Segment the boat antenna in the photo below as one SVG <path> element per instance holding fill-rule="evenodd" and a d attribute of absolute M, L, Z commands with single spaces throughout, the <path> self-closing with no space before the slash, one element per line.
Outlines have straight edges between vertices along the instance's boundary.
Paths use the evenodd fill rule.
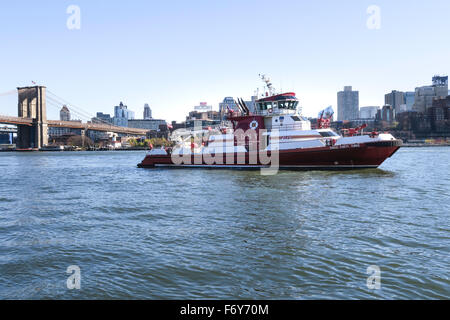
<path fill-rule="evenodd" d="M 272 96 L 274 95 L 275 89 L 272 84 L 270 78 L 264 74 L 262 76 L 260 73 L 260 76 L 262 80 L 265 84 L 268 90 L 269 95 Z"/>

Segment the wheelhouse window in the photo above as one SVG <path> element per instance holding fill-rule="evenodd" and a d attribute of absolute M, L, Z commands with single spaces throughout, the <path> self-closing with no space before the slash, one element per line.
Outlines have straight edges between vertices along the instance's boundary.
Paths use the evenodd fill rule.
<path fill-rule="evenodd" d="M 259 110 L 264 111 L 270 109 L 281 109 L 296 110 L 299 103 L 298 101 L 288 101 L 284 100 L 286 101 L 270 102 L 262 102 L 258 103 L 258 106 Z"/>
<path fill-rule="evenodd" d="M 296 109 L 298 105 L 298 101 L 281 101 L 283 102 L 278 102 L 278 105 L 279 109 L 283 109 L 296 110 Z"/>
<path fill-rule="evenodd" d="M 259 109 L 262 111 L 267 110 L 267 106 L 266 103 L 259 103 Z"/>
<path fill-rule="evenodd" d="M 288 107 L 288 109 L 295 110 L 296 110 L 298 103 L 298 101 L 290 101 Z"/>

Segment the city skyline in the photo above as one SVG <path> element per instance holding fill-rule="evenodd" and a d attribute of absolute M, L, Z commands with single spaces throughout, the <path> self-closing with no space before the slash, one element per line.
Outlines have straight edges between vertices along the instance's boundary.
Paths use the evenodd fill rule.
<path fill-rule="evenodd" d="M 445 27 L 446 15 L 450 6 L 447 1 L 419 2 L 357 1 L 338 4 L 330 1 L 320 5 L 283 1 L 275 8 L 265 1 L 210 3 L 200 1 L 189 3 L 178 2 L 174 5 L 136 1 L 126 6 L 118 3 L 106 4 L 77 1 L 80 11 L 81 21 L 79 30 L 69 30 L 66 25 L 70 3 L 66 1 L 57 4 L 45 0 L 46 5 L 29 2 L 30 11 L 23 12 L 21 5 L 13 3 L 2 4 L 0 37 L 13 49 L 0 52 L 0 58 L 6 62 L 2 71 L 9 76 L 0 79 L 0 94 L 21 86 L 32 85 L 31 81 L 44 85 L 71 103 L 88 111 L 93 115 L 97 112 L 111 113 L 110 108 L 122 101 L 140 114 L 141 107 L 150 100 L 154 115 L 168 121 L 182 121 L 187 113 L 200 101 L 208 101 L 216 109 L 226 96 L 250 98 L 261 83 L 257 74 L 265 73 L 271 76 L 276 90 L 297 92 L 305 116 L 314 116 L 327 105 L 337 108 L 336 93 L 348 85 L 360 92 L 360 106 L 383 106 L 385 95 L 393 90 L 412 91 L 417 87 L 428 85 L 434 74 L 448 75 L 450 63 L 443 58 L 450 54 L 450 46 L 445 42 L 447 31 Z M 0 114 L 16 113 L 17 97 L 0 97 Z M 367 10 L 373 3 L 380 8 L 380 28 L 370 29 L 367 24 L 371 15 Z M 49 109 L 49 118 L 58 118 L 58 110 Z M 287 46 L 282 51 L 278 39 L 291 39 L 282 43 Z M 272 20 L 272 16 L 283 17 L 282 23 Z M 267 50 L 253 49 L 264 44 Z"/>

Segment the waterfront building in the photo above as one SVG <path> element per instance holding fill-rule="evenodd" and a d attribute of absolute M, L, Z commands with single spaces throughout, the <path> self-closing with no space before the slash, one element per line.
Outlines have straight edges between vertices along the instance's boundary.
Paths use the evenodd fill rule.
<path fill-rule="evenodd" d="M 194 109 L 195 111 L 200 112 L 207 112 L 212 111 L 212 106 L 207 104 L 207 102 L 201 102 L 199 106 L 195 106 Z"/>
<path fill-rule="evenodd" d="M 398 109 L 397 113 L 396 111 L 396 116 L 400 114 L 401 113 L 405 112 L 412 111 L 412 108 L 409 108 L 407 104 L 402 104 Z"/>
<path fill-rule="evenodd" d="M 190 112 L 186 120 L 220 120 L 220 113 L 216 111 L 211 111 L 203 112 L 194 111 Z"/>
<path fill-rule="evenodd" d="M 0 133 L 0 145 L 7 145 L 12 144 L 13 136 L 11 133 Z"/>
<path fill-rule="evenodd" d="M 201 103 L 200 106 L 194 107 L 194 111 L 190 112 L 186 118 L 186 128 L 203 127 L 213 126 L 219 124 L 220 124 L 222 117 L 221 113 L 217 111 L 213 111 L 211 106 L 208 106 L 207 103 Z"/>
<path fill-rule="evenodd" d="M 152 119 L 152 111 L 149 105 L 150 104 L 145 104 L 144 107 L 143 119 L 146 120 Z"/>
<path fill-rule="evenodd" d="M 101 112 L 98 112 L 95 118 L 92 118 L 92 122 L 94 123 L 105 124 L 113 124 L 113 119 L 110 114 L 105 114 Z"/>
<path fill-rule="evenodd" d="M 404 93 L 405 97 L 406 110 L 408 111 L 412 111 L 413 106 L 415 101 L 415 92 L 406 92 Z"/>
<path fill-rule="evenodd" d="M 368 106 L 364 107 L 361 107 L 360 111 L 360 115 L 359 118 L 362 119 L 375 119 L 375 118 L 380 107 L 376 106 Z"/>
<path fill-rule="evenodd" d="M 188 119 L 190 120 L 186 120 L 185 127 L 188 128 L 205 128 L 215 126 L 220 124 L 221 122 L 220 120 L 200 119 Z"/>
<path fill-rule="evenodd" d="M 378 110 L 376 118 L 377 121 L 382 122 L 380 121 L 390 123 L 394 122 L 395 118 L 395 112 L 394 108 L 390 105 L 386 105 L 380 110 Z"/>
<path fill-rule="evenodd" d="M 172 131 L 174 131 L 180 129 L 186 128 L 186 123 L 184 122 L 179 123 L 176 121 L 172 121 L 172 122 L 169 129 Z"/>
<path fill-rule="evenodd" d="M 352 86 L 345 86 L 343 91 L 338 92 L 338 121 L 355 120 L 359 118 L 359 91 L 352 91 Z"/>
<path fill-rule="evenodd" d="M 450 95 L 444 98 L 437 98 L 433 100 L 432 106 L 427 111 L 428 118 L 430 121 L 432 131 L 437 132 L 441 132 L 450 133 Z"/>
<path fill-rule="evenodd" d="M 74 135 L 81 136 L 82 132 L 81 131 L 83 130 L 79 129 L 72 128 L 54 127 L 49 127 L 48 130 L 48 136 L 51 138 L 56 138 L 58 137 L 70 135 Z M 82 121 L 80 120 L 70 120 L 70 122 L 78 123 L 82 123 Z M 60 119 L 63 121 L 67 121 L 68 120 L 64 120 Z"/>
<path fill-rule="evenodd" d="M 413 111 L 421 112 L 425 114 L 429 108 L 433 106 L 433 100 L 436 98 L 445 98 L 448 94 L 448 76 L 443 77 L 441 76 L 435 76 L 432 80 L 432 86 L 425 86 L 416 88 L 415 93 L 415 99 L 413 107 Z"/>
<path fill-rule="evenodd" d="M 219 103 L 219 112 L 222 118 L 229 110 L 231 110 L 238 113 L 239 109 L 237 106 L 233 97 L 225 97 L 223 101 L 224 102 Z"/>
<path fill-rule="evenodd" d="M 128 127 L 131 128 L 145 129 L 154 131 L 158 131 L 160 127 L 160 125 L 166 125 L 166 121 L 165 120 L 155 119 L 135 119 L 133 120 L 128 120 Z"/>
<path fill-rule="evenodd" d="M 112 132 L 104 132 L 88 130 L 88 136 L 91 140 L 95 142 L 110 141 L 115 137 L 117 137 L 117 134 Z"/>
<path fill-rule="evenodd" d="M 400 91 L 393 90 L 392 92 L 385 95 L 385 105 L 391 105 L 393 108 L 396 114 L 400 113 L 401 106 L 405 104 L 405 93 Z"/>
<path fill-rule="evenodd" d="M 71 119 L 71 115 L 70 111 L 66 105 L 63 105 L 62 109 L 60 111 L 60 120 L 63 121 L 70 121 Z"/>

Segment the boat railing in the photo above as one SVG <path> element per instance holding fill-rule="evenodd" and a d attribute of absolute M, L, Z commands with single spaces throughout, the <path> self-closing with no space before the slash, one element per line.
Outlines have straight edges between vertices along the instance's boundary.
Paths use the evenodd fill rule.
<path fill-rule="evenodd" d="M 254 112 L 246 113 L 238 112 L 236 111 L 227 113 L 227 118 L 230 119 L 239 117 L 252 116 L 285 116 L 294 115 L 296 114 L 296 110 L 286 109 L 282 110 L 273 111 L 267 110 L 259 110 Z"/>

